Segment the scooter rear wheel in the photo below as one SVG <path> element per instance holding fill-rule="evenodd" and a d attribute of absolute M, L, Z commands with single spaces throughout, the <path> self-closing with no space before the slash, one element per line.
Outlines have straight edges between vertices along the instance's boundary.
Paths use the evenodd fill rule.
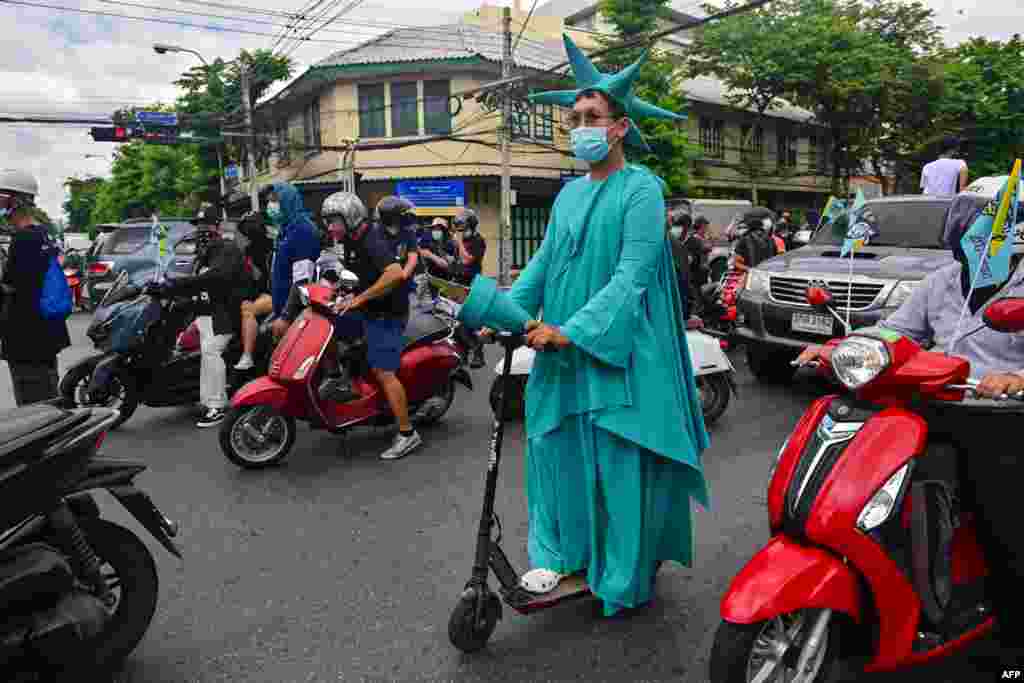
<path fill-rule="evenodd" d="M 731 389 L 727 377 L 723 374 L 710 374 L 696 377 L 696 382 L 699 393 L 704 420 L 707 426 L 713 425 L 727 409 L 731 399 Z"/>
<path fill-rule="evenodd" d="M 828 630 L 816 653 L 811 653 L 807 671 L 795 671 L 817 610 L 801 610 L 771 619 L 751 624 L 737 624 L 723 620 L 717 631 L 709 663 L 709 683 L 752 683 L 756 681 L 784 680 L 790 683 L 833 683 L 838 680 L 840 672 L 838 657 L 839 650 L 838 633 L 839 624 L 834 620 L 828 624 Z"/>
<path fill-rule="evenodd" d="M 462 652 L 470 653 L 478 651 L 484 647 L 492 634 L 501 615 L 501 602 L 494 593 L 489 592 L 484 596 L 462 598 L 456 606 L 451 615 L 448 626 L 450 643 Z M 485 600 L 482 623 L 477 623 L 475 616 L 475 606 L 478 599 Z"/>
<path fill-rule="evenodd" d="M 281 415 L 269 406 L 254 406 L 250 405 L 231 409 L 220 428 L 219 439 L 222 452 L 235 465 L 249 469 L 260 469 L 277 465 L 285 459 L 294 445 L 298 433 L 294 418 Z"/>

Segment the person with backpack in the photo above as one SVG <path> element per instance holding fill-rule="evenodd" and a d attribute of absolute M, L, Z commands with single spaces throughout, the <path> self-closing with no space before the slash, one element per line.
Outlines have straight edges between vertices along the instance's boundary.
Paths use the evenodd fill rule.
<path fill-rule="evenodd" d="M 746 230 L 735 249 L 735 269 L 739 272 L 744 272 L 755 267 L 763 261 L 778 255 L 777 245 L 769 232 L 772 222 L 770 218 L 758 216 L 749 218 L 744 222 Z"/>
<path fill-rule="evenodd" d="M 33 211 L 39 184 L 31 174 L 17 169 L 0 169 L 0 217 L 5 218 L 13 230 L 0 298 L 0 356 L 7 361 L 13 387 L 15 402 L 20 406 L 58 397 L 57 354 L 71 345 L 66 319 L 71 311 L 71 292 L 58 262 L 59 248 L 44 226 L 36 224 Z"/>

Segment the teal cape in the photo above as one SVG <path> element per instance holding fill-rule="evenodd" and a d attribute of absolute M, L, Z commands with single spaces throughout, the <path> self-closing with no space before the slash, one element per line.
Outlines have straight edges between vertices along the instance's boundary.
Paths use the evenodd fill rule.
<path fill-rule="evenodd" d="M 566 573 L 586 569 L 588 582 L 608 614 L 649 601 L 658 560 L 692 563 L 691 496 L 707 509 L 710 500 L 699 456 L 709 443 L 687 346 L 673 262 L 664 227 L 665 207 L 659 180 L 646 169 L 629 165 L 601 182 L 584 177 L 566 184 L 556 199 L 543 242 L 508 294 L 526 312 L 560 328 L 573 345 L 558 351 L 537 354 L 526 391 L 527 481 L 530 516 L 529 551 L 532 565 Z"/>

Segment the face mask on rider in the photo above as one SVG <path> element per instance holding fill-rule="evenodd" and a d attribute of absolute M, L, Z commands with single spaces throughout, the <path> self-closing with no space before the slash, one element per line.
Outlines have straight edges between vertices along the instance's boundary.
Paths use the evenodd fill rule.
<path fill-rule="evenodd" d="M 439 242 L 443 239 L 444 233 L 440 230 L 435 230 L 431 232 L 432 238 L 435 242 Z"/>
<path fill-rule="evenodd" d="M 682 234 L 682 228 L 677 226 L 670 228 L 670 233 L 673 238 L 677 240 L 681 238 Z"/>

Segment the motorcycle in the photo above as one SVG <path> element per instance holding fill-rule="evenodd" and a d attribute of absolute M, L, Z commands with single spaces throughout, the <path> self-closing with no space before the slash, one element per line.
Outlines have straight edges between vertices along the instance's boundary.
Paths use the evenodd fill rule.
<path fill-rule="evenodd" d="M 703 323 L 704 332 L 719 339 L 723 351 L 730 348 L 737 324 L 738 310 L 736 305 L 739 294 L 746 282 L 746 274 L 729 267 L 718 282 L 705 284 L 701 289 L 697 307 L 697 314 Z"/>
<path fill-rule="evenodd" d="M 828 343 L 818 370 L 832 374 L 855 398 L 832 395 L 817 400 L 808 408 L 782 447 L 772 469 L 767 494 L 771 538 L 734 578 L 721 602 L 721 621 L 710 658 L 710 683 L 789 680 L 811 683 L 833 679 L 839 658 L 858 659 L 866 672 L 888 671 L 940 660 L 990 631 L 993 622 L 983 592 L 988 568 L 977 540 L 972 510 L 959 504 L 956 453 L 951 445 L 929 438 L 929 425 L 914 409 L 923 402 L 961 401 L 976 388 L 965 359 L 925 350 L 910 339 L 884 329 L 867 328 Z M 1000 300 L 988 306 L 983 317 L 990 328 L 1008 333 L 1024 331 L 1024 298 Z M 828 306 L 820 288 L 810 287 L 808 303 Z"/>
<path fill-rule="evenodd" d="M 298 288 L 305 310 L 292 324 L 272 355 L 268 374 L 245 385 L 233 397 L 229 414 L 220 427 L 220 445 L 225 457 L 239 467 L 257 469 L 279 464 L 290 452 L 296 439 L 296 420 L 308 421 L 312 428 L 343 434 L 357 425 L 390 425 L 394 420 L 382 390 L 369 376 L 364 339 L 351 344 L 339 344 L 339 361 L 349 368 L 353 389 L 360 397 L 342 404 L 322 398 L 318 389 L 324 370 L 321 361 L 333 338 L 335 292 L 328 286 L 311 284 Z M 407 394 L 410 412 L 416 424 L 427 425 L 439 422 L 453 404 L 456 382 L 472 390 L 472 381 L 465 367 L 466 348 L 457 340 L 457 326 L 448 309 L 441 307 L 429 315 L 413 311 L 404 334 L 404 346 L 397 375 Z M 340 290 L 342 296 L 351 296 L 359 284 L 357 276 L 347 269 L 341 273 Z"/>
<path fill-rule="evenodd" d="M 83 289 L 84 281 L 82 275 L 82 266 L 85 259 L 83 253 L 75 250 L 70 250 L 66 254 L 62 254 L 59 259 L 70 290 L 72 294 L 73 310 L 88 310 L 86 302 L 83 296 Z"/>
<path fill-rule="evenodd" d="M 105 436 L 118 417 L 115 409 L 62 409 L 58 400 L 16 408 L 0 416 L 0 546 L 0 667 L 8 681 L 99 680 L 114 673 L 142 639 L 153 617 L 158 599 L 158 576 L 154 560 L 147 546 L 130 530 L 103 518 L 90 490 L 103 488 L 113 495 L 160 544 L 180 560 L 181 554 L 173 539 L 178 533 L 177 524 L 166 518 L 133 481 L 147 466 L 140 462 L 105 458 L 99 454 Z"/>
<path fill-rule="evenodd" d="M 195 404 L 199 401 L 201 355 L 196 332 L 194 344 L 180 334 L 194 321 L 195 302 L 189 297 L 159 298 L 144 293 L 144 288 L 131 282 L 123 271 L 96 309 L 87 334 L 100 353 L 84 359 L 69 368 L 60 382 L 60 394 L 69 405 L 114 407 L 121 413 L 111 429 L 119 427 L 132 416 L 140 404 L 152 407 L 169 407 Z M 243 372 L 230 370 L 228 374 L 228 392 L 233 393 L 248 379 L 265 371 L 272 348 L 268 326 L 264 324 L 258 337 L 254 357 L 256 369 Z M 231 369 L 241 356 L 241 345 L 236 335 L 223 353 L 227 367 Z"/>
<path fill-rule="evenodd" d="M 730 360 L 714 337 L 696 330 L 687 330 L 686 340 L 694 370 L 697 388 L 699 392 L 705 424 L 710 426 L 716 422 L 727 409 L 732 396 L 737 393 L 734 368 Z M 536 354 L 535 350 L 526 346 L 520 346 L 514 350 L 508 378 L 504 377 L 504 359 L 500 360 L 494 367 L 495 377 L 491 387 L 489 401 L 495 416 L 499 416 L 504 394 L 508 390 L 505 419 L 523 419 L 525 412 L 525 388 Z"/>

